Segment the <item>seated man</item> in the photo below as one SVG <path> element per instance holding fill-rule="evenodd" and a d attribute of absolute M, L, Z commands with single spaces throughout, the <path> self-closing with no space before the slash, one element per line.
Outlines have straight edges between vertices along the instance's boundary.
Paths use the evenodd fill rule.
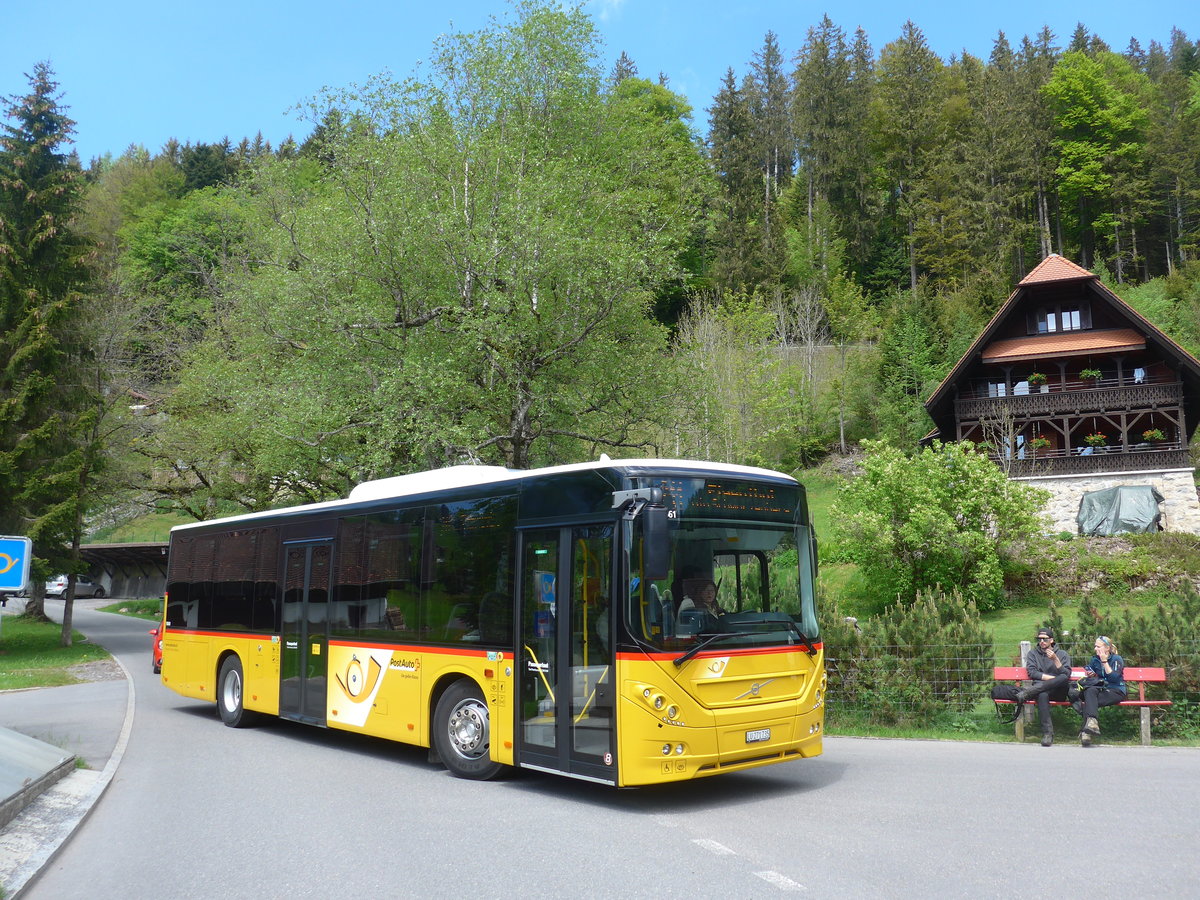
<path fill-rule="evenodd" d="M 1071 660 L 1066 651 L 1057 647 L 1053 631 L 1048 626 L 1038 629 L 1036 646 L 1030 649 L 1025 659 L 1027 675 L 1032 682 L 1031 687 L 1017 692 L 1016 700 L 1019 704 L 1031 698 L 1036 700 L 1042 732 L 1042 746 L 1049 747 L 1053 740 L 1053 728 L 1050 705 L 1051 700 L 1066 701 L 1071 677 Z"/>

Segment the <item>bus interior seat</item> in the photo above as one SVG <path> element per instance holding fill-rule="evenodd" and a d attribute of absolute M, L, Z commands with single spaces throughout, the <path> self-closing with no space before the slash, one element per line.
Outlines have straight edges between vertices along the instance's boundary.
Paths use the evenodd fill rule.
<path fill-rule="evenodd" d="M 465 635 L 475 627 L 473 623 L 476 621 L 477 610 L 473 603 L 457 603 L 452 609 L 448 618 L 445 629 L 445 640 L 461 641 Z"/>
<path fill-rule="evenodd" d="M 511 601 L 507 596 L 494 590 L 484 595 L 480 603 L 478 617 L 480 640 L 489 643 L 508 643 L 511 639 Z"/>

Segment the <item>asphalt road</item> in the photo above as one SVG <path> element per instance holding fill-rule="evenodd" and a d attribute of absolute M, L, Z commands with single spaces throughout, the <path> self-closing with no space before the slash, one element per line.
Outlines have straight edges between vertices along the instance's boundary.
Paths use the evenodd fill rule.
<path fill-rule="evenodd" d="M 1197 896 L 1196 836 L 1200 827 L 1200 750 L 1027 745 L 827 738 L 824 757 L 662 788 L 621 791 L 530 772 L 489 784 L 455 780 L 417 749 L 276 721 L 243 731 L 222 727 L 213 707 L 180 697 L 160 685 L 150 671 L 146 622 L 79 610 L 75 626 L 119 655 L 136 680 L 137 710 L 124 761 L 92 815 L 22 898 L 141 898 L 406 897 L 760 897 L 778 894 L 997 897 L 1049 890 L 1058 897 L 1100 892 L 1107 896 Z"/>

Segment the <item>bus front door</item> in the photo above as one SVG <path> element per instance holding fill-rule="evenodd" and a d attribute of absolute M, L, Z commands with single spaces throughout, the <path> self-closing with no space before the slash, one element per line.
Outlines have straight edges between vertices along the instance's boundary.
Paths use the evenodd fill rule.
<path fill-rule="evenodd" d="M 311 724 L 325 725 L 326 719 L 326 698 L 328 631 L 328 611 L 330 591 L 332 544 L 328 542 L 287 544 L 283 604 L 280 667 L 281 677 L 279 707 L 279 716 Z"/>
<path fill-rule="evenodd" d="M 600 524 L 523 532 L 521 640 L 518 648 L 520 763 L 524 767 L 564 773 L 607 783 L 616 783 L 614 724 L 615 719 L 612 626 L 608 610 L 612 584 L 612 551 L 614 525 Z"/>

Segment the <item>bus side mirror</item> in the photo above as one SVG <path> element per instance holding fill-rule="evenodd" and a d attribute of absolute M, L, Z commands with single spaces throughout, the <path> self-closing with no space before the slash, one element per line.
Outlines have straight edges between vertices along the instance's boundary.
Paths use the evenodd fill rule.
<path fill-rule="evenodd" d="M 666 506 L 646 506 L 642 511 L 644 541 L 643 552 L 644 577 L 648 580 L 664 580 L 670 573 L 670 542 L 668 512 Z"/>

